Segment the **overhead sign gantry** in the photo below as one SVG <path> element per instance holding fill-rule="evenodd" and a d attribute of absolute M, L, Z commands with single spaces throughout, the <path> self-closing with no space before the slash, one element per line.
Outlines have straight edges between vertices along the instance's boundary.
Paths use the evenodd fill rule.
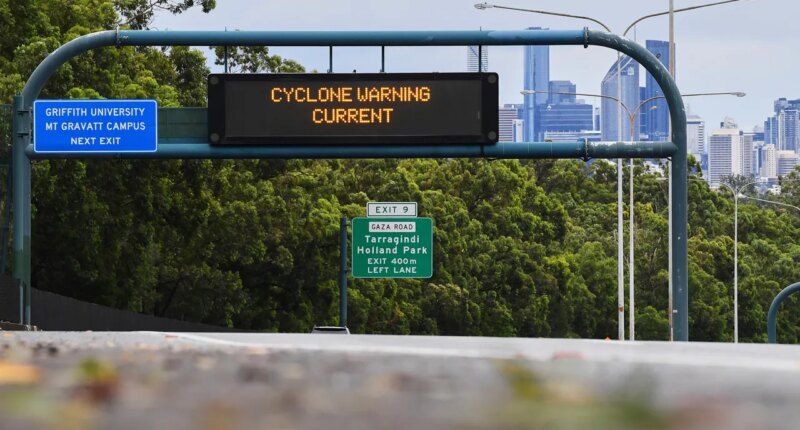
<path fill-rule="evenodd" d="M 639 44 L 606 32 L 582 30 L 452 31 L 345 31 L 333 32 L 311 31 L 290 32 L 156 31 L 121 30 L 97 32 L 79 37 L 63 45 L 44 59 L 30 76 L 21 94 L 14 98 L 12 171 L 14 184 L 14 276 L 22 286 L 30 287 L 31 227 L 30 161 L 34 159 L 102 157 L 129 158 L 418 158 L 432 157 L 509 158 L 581 158 L 672 158 L 673 179 L 672 258 L 674 340 L 688 341 L 688 231 L 686 114 L 679 90 L 666 69 L 656 57 Z M 341 144 L 330 145 L 322 134 L 313 138 L 291 135 L 291 130 L 283 129 L 281 138 L 309 138 L 305 145 L 275 144 L 265 145 L 215 144 L 207 132 L 212 125 L 203 117 L 202 122 L 184 124 L 178 136 L 160 135 L 156 152 L 130 153 L 96 153 L 78 154 L 37 152 L 32 144 L 31 110 L 42 88 L 59 67 L 77 55 L 92 49 L 109 46 L 458 46 L 487 46 L 564 45 L 603 46 L 626 54 L 643 66 L 660 85 L 669 107 L 672 126 L 671 142 L 647 142 L 603 144 L 585 142 L 498 142 L 487 133 L 476 143 L 430 143 L 428 134 L 421 144 L 411 136 L 380 145 L 357 143 L 357 136 L 339 136 Z M 24 321 L 30 323 L 29 293 Z M 191 132 L 204 127 L 202 135 L 199 139 Z M 227 125 L 226 130 L 219 134 L 219 142 L 225 141 Z M 340 121 L 341 115 L 334 113 L 334 121 Z M 354 117 L 346 110 L 347 121 Z M 260 136 L 239 136 L 247 139 Z M 162 138 L 170 142 L 161 144 Z"/>

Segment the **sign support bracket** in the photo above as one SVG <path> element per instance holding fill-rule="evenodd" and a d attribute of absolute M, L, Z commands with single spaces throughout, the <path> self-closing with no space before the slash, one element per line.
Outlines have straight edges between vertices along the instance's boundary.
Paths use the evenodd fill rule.
<path fill-rule="evenodd" d="M 347 237 L 347 233 L 348 221 L 346 216 L 342 216 L 340 220 L 340 234 L 339 238 L 340 244 L 340 284 L 339 307 L 339 323 L 340 327 L 347 327 L 347 303 L 348 299 L 347 284 L 347 277 L 349 272 L 347 262 L 347 252 L 348 248 Z"/>

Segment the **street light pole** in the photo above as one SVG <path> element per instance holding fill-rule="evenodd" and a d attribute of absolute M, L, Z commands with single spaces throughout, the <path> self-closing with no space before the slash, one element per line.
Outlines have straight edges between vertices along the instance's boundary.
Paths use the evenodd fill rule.
<path fill-rule="evenodd" d="M 674 8 L 674 0 L 669 0 L 669 11 L 646 15 L 634 21 L 623 31 L 623 37 L 640 22 L 650 18 L 666 15 L 669 15 L 669 40 L 668 44 L 669 54 L 668 70 L 673 79 L 675 78 L 675 54 L 674 31 L 674 14 L 677 13 L 740 1 L 741 0 L 728 0 L 677 9 Z M 676 311 L 673 302 L 673 269 L 672 204 L 672 197 L 673 193 L 672 180 L 673 176 L 671 159 L 667 159 L 668 197 L 668 298 L 669 314 L 668 312 L 669 328 L 669 338 L 671 342 L 674 338 L 673 321 L 673 315 Z M 629 220 L 631 236 L 633 233 L 633 215 L 631 211 L 631 216 Z M 668 120 L 669 129 L 667 135 L 672 136 L 671 116 Z M 631 177 L 631 183 L 629 193 L 633 196 L 633 181 Z M 631 238 L 631 261 L 633 261 L 633 241 Z M 631 276 L 632 278 L 635 270 L 631 267 Z M 631 160 L 631 172 L 633 172 L 633 160 Z M 631 206 L 633 206 L 633 198 L 631 197 Z M 633 289 L 633 281 L 631 281 L 631 289 Z"/>
<path fill-rule="evenodd" d="M 670 341 L 674 341 L 673 317 L 675 312 L 675 308 L 673 302 L 673 251 L 672 226 L 673 218 L 672 209 L 673 187 L 673 180 L 672 163 L 671 159 L 667 159 L 668 195 L 668 305 L 670 310 L 668 316 Z M 673 0 L 669 1 L 669 40 L 668 44 L 669 54 L 669 72 L 674 81 L 675 74 L 674 67 L 675 63 L 674 54 L 674 5 Z M 671 139 L 672 133 L 672 124 L 671 117 L 668 117 L 668 134 Z"/>
<path fill-rule="evenodd" d="M 792 208 L 800 212 L 800 207 L 784 203 L 747 196 L 741 193 L 742 190 L 751 185 L 761 183 L 758 181 L 752 181 L 736 187 L 730 185 L 723 182 L 719 184 L 726 187 L 733 193 L 734 201 L 734 342 L 738 344 L 738 205 L 739 197 Z M 706 180 L 697 179 L 689 179 L 699 181 L 707 184 Z"/>
<path fill-rule="evenodd" d="M 618 228 L 617 236 L 618 248 L 618 340 L 624 340 L 624 270 L 623 266 L 624 256 L 624 239 L 622 205 L 622 183 L 623 179 L 622 166 L 622 159 L 617 159 L 617 206 Z M 586 16 L 577 15 L 533 9 L 528 9 L 496 5 L 487 3 L 478 3 L 473 6 L 477 9 L 482 10 L 493 8 L 555 16 L 585 20 L 596 23 L 611 34 L 611 29 L 599 20 Z M 621 52 L 617 51 L 616 73 L 617 81 L 617 99 L 622 99 L 620 82 L 621 74 Z M 622 121 L 621 110 L 618 109 L 617 117 L 618 121 L 617 140 L 622 141 Z"/>
<path fill-rule="evenodd" d="M 734 199 L 734 279 L 734 343 L 738 343 L 738 200 L 740 191 L 747 186 L 758 183 L 758 181 L 753 181 L 742 185 L 734 187 L 725 183 L 719 183 L 732 191 Z"/>
<path fill-rule="evenodd" d="M 757 181 L 755 182 L 750 182 L 738 187 L 734 188 L 727 184 L 721 183 L 723 185 L 729 188 L 734 194 L 735 211 L 734 212 L 734 342 L 738 344 L 738 204 L 739 198 L 745 198 L 792 208 L 800 211 L 800 207 L 795 206 L 788 204 L 747 196 L 740 193 L 741 190 L 750 185 L 758 183 Z"/>
<path fill-rule="evenodd" d="M 738 189 L 734 196 L 734 206 L 735 204 L 734 213 L 734 343 L 738 343 Z"/>
<path fill-rule="evenodd" d="M 623 267 L 624 255 L 624 238 L 622 209 L 623 177 L 623 169 L 622 158 L 617 158 L 617 197 L 618 233 L 618 332 L 618 338 L 620 341 L 624 340 L 624 271 Z M 621 101 L 622 97 L 621 72 L 621 54 L 617 50 L 616 75 L 617 99 L 619 103 L 617 110 L 617 140 L 622 141 L 622 121 L 621 106 L 625 106 Z"/>
<path fill-rule="evenodd" d="M 623 179 L 622 166 L 622 159 L 617 159 L 617 205 L 618 227 L 617 239 L 618 245 L 618 340 L 624 340 L 624 270 L 623 266 L 624 254 L 624 248 L 623 243 L 624 239 L 622 205 L 622 183 Z M 585 16 L 540 10 L 519 8 L 495 5 L 487 3 L 480 3 L 474 5 L 476 9 L 482 10 L 494 8 L 548 15 L 587 20 L 596 23 L 611 34 L 611 29 L 599 20 Z M 616 73 L 617 83 L 617 99 L 622 99 L 621 84 L 621 53 L 617 51 Z M 618 108 L 617 117 L 618 121 L 617 140 L 622 141 L 622 117 L 620 108 Z"/>

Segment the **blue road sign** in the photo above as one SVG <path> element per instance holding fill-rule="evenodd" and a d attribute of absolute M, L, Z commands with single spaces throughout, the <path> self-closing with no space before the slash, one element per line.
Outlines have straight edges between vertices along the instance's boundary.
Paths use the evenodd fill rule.
<path fill-rule="evenodd" d="M 155 152 L 157 148 L 157 104 L 155 100 L 36 100 L 34 104 L 34 130 L 33 139 L 35 152 L 46 153 L 87 153 L 108 152 L 112 153 L 135 152 Z"/>

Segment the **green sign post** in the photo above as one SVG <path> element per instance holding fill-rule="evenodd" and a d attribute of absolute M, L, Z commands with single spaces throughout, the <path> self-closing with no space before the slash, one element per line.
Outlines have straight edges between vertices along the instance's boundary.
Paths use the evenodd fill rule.
<path fill-rule="evenodd" d="M 352 223 L 352 273 L 355 278 L 430 278 L 432 274 L 433 248 L 432 219 L 412 217 L 402 218 L 353 218 Z"/>

